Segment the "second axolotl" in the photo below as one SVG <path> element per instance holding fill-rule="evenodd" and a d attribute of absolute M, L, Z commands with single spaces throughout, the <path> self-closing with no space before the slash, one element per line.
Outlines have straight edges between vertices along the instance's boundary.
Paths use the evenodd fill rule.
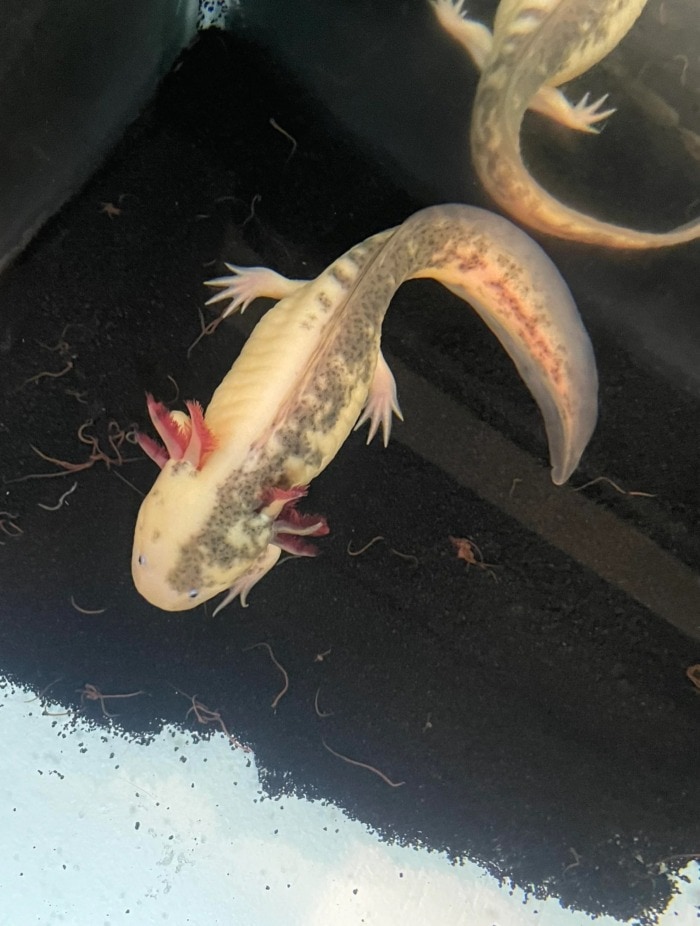
<path fill-rule="evenodd" d="M 311 282 L 288 280 L 267 269 L 228 266 L 234 275 L 209 282 L 222 290 L 211 301 L 232 299 L 224 316 L 263 295 L 281 300 L 261 318 L 232 367 L 216 390 L 205 414 L 197 403 L 187 402 L 188 413 L 170 411 L 149 396 L 147 408 L 164 445 L 140 434 L 140 444 L 163 469 L 138 512 L 131 568 L 137 590 L 152 604 L 167 611 L 188 610 L 227 590 L 226 604 L 239 594 L 244 605 L 250 588 L 276 564 L 282 550 L 302 556 L 316 552 L 306 538 L 329 532 L 324 517 L 300 514 L 296 506 L 312 479 L 330 463 L 354 427 L 369 419 L 371 438 L 381 424 L 387 442 L 393 413 L 399 413 L 394 380 L 380 349 L 381 324 L 393 295 L 404 280 L 433 278 L 474 307 L 508 352 L 543 413 L 549 443 L 553 482 L 561 485 L 574 470 L 594 428 L 597 414 L 597 373 L 591 345 L 570 292 L 552 262 L 532 239 L 505 219 L 483 210 L 461 205 L 442 205 L 421 210 L 396 228 L 382 232 L 353 247 Z"/>
<path fill-rule="evenodd" d="M 576 106 L 569 103 L 557 87 L 587 71 L 613 50 L 638 19 L 648 0 L 501 0 L 496 13 L 493 34 L 484 25 L 463 16 L 464 0 L 431 0 L 440 25 L 463 46 L 481 72 L 471 118 L 471 147 L 473 164 L 485 189 L 504 211 L 526 225 L 552 235 L 615 248 L 644 249 L 670 246 L 700 239 L 700 218 L 666 232 L 639 231 L 603 221 L 570 208 L 545 191 L 533 178 L 523 163 L 520 147 L 520 128 L 526 109 L 533 109 L 570 128 L 596 133 L 595 123 L 610 116 L 615 109 L 602 110 L 606 97 L 589 104 L 587 94 Z"/>

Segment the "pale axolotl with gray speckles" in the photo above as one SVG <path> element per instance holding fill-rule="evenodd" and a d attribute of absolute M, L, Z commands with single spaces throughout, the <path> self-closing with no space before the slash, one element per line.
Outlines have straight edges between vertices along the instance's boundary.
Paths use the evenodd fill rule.
<path fill-rule="evenodd" d="M 526 108 L 533 109 L 572 129 L 596 133 L 595 124 L 611 115 L 615 109 L 600 110 L 607 97 L 589 104 L 587 95 L 574 106 L 555 88 L 587 71 L 613 50 L 632 27 L 646 5 L 646 0 L 501 0 L 496 13 L 493 35 L 483 24 L 464 17 L 464 0 L 431 0 L 440 25 L 463 46 L 481 72 L 471 119 L 471 148 L 474 167 L 486 191 L 502 209 L 524 224 L 554 236 L 615 248 L 644 249 L 671 246 L 700 238 L 700 218 L 666 232 L 644 232 L 605 222 L 568 207 L 546 192 L 524 168 L 520 147 L 520 128 Z"/>
<path fill-rule="evenodd" d="M 324 517 L 299 514 L 295 506 L 311 481 L 330 463 L 355 425 L 370 420 L 370 440 L 381 424 L 387 444 L 393 412 L 399 414 L 394 379 L 380 351 L 381 323 L 394 293 L 406 279 L 434 278 L 473 307 L 501 341 L 540 406 L 547 430 L 554 483 L 563 484 L 576 466 L 594 428 L 597 412 L 597 374 L 592 348 L 568 288 L 549 258 L 533 240 L 505 219 L 483 210 L 460 205 L 442 205 L 421 210 L 398 227 L 373 236 L 350 250 L 311 282 L 288 280 L 267 269 L 228 266 L 234 275 L 209 282 L 222 290 L 210 302 L 232 299 L 222 317 L 263 295 L 281 300 L 261 318 L 204 414 L 197 403 L 187 402 L 188 414 L 170 411 L 148 396 L 149 414 L 166 447 L 141 434 L 138 442 L 162 468 L 137 517 L 131 569 L 137 589 L 152 604 L 169 611 L 190 609 L 228 589 L 227 603 L 239 594 L 244 605 L 250 588 L 275 565 L 282 549 L 301 556 L 316 552 L 305 538 L 329 532 Z"/>

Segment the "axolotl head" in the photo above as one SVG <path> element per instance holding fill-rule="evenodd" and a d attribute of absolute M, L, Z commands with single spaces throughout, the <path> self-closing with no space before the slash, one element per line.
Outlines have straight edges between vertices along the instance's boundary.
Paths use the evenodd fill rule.
<path fill-rule="evenodd" d="M 159 476 L 141 505 L 136 524 L 132 557 L 132 576 L 138 592 L 152 604 L 164 610 L 175 611 L 192 609 L 217 594 L 230 588 L 266 548 L 272 532 L 272 521 L 252 509 L 249 514 L 250 525 L 220 524 L 218 545 L 216 539 L 216 520 L 212 528 L 212 518 L 217 509 L 216 488 L 205 465 L 216 445 L 205 423 L 201 407 L 195 403 L 187 403 L 189 415 L 171 411 L 148 395 L 147 400 L 151 420 L 163 442 L 163 446 L 142 433 L 137 436 L 141 447 L 162 468 Z M 235 556 L 234 548 L 226 539 L 232 532 L 241 533 L 240 527 L 249 539 L 243 556 Z"/>
<path fill-rule="evenodd" d="M 136 524 L 132 557 L 132 575 L 137 591 L 153 605 L 167 611 L 190 610 L 222 592 L 229 591 L 229 600 L 239 594 L 243 603 L 250 588 L 276 563 L 282 549 L 301 555 L 314 555 L 316 549 L 302 539 L 303 535 L 328 533 L 325 519 L 299 515 L 294 508 L 296 500 L 305 494 L 305 488 L 266 489 L 258 494 L 240 493 L 250 501 L 244 503 L 235 492 L 223 490 L 207 463 L 216 448 L 215 441 L 208 429 L 200 406 L 192 401 L 187 403 L 189 414 L 170 412 L 148 395 L 148 411 L 164 446 L 142 434 L 137 437 L 141 447 L 161 468 L 161 473 L 141 505 Z"/>

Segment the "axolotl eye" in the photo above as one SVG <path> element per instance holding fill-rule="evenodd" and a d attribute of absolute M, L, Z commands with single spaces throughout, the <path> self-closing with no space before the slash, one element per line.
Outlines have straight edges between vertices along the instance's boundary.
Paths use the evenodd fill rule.
<path fill-rule="evenodd" d="M 199 594 L 199 590 L 194 588 L 189 590 L 187 594 L 190 599 L 195 599 Z"/>
<path fill-rule="evenodd" d="M 142 553 L 138 558 L 138 564 L 141 566 L 145 566 L 147 561 L 145 556 Z"/>

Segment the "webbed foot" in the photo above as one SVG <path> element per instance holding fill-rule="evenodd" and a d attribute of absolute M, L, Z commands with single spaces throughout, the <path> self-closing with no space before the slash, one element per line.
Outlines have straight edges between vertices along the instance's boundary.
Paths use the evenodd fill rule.
<path fill-rule="evenodd" d="M 239 578 L 233 583 L 226 596 L 213 611 L 213 617 L 225 607 L 240 596 L 241 606 L 247 608 L 247 596 L 250 591 L 277 563 L 282 551 L 279 547 L 273 544 L 268 544 L 267 548 Z"/>
<path fill-rule="evenodd" d="M 303 282 L 291 280 L 267 268 L 259 267 L 244 267 L 227 263 L 225 265 L 233 275 L 216 278 L 206 281 L 204 285 L 222 289 L 204 304 L 209 305 L 224 301 L 231 300 L 221 315 L 222 320 L 238 310 L 242 313 L 256 299 L 262 297 L 280 299 L 292 294 Z"/>
<path fill-rule="evenodd" d="M 570 103 L 561 91 L 552 87 L 545 86 L 540 89 L 529 105 L 530 108 L 573 130 L 594 134 L 600 131 L 595 125 L 615 113 L 616 108 L 600 109 L 608 98 L 608 93 L 589 104 L 590 94 L 586 93 L 578 103 L 574 104 Z"/>
<path fill-rule="evenodd" d="M 381 351 L 380 350 L 373 379 L 365 405 L 354 429 L 358 430 L 366 421 L 370 421 L 367 444 L 371 443 L 381 424 L 384 447 L 388 446 L 392 423 L 392 413 L 403 421 L 403 417 L 398 402 L 395 379 Z"/>

